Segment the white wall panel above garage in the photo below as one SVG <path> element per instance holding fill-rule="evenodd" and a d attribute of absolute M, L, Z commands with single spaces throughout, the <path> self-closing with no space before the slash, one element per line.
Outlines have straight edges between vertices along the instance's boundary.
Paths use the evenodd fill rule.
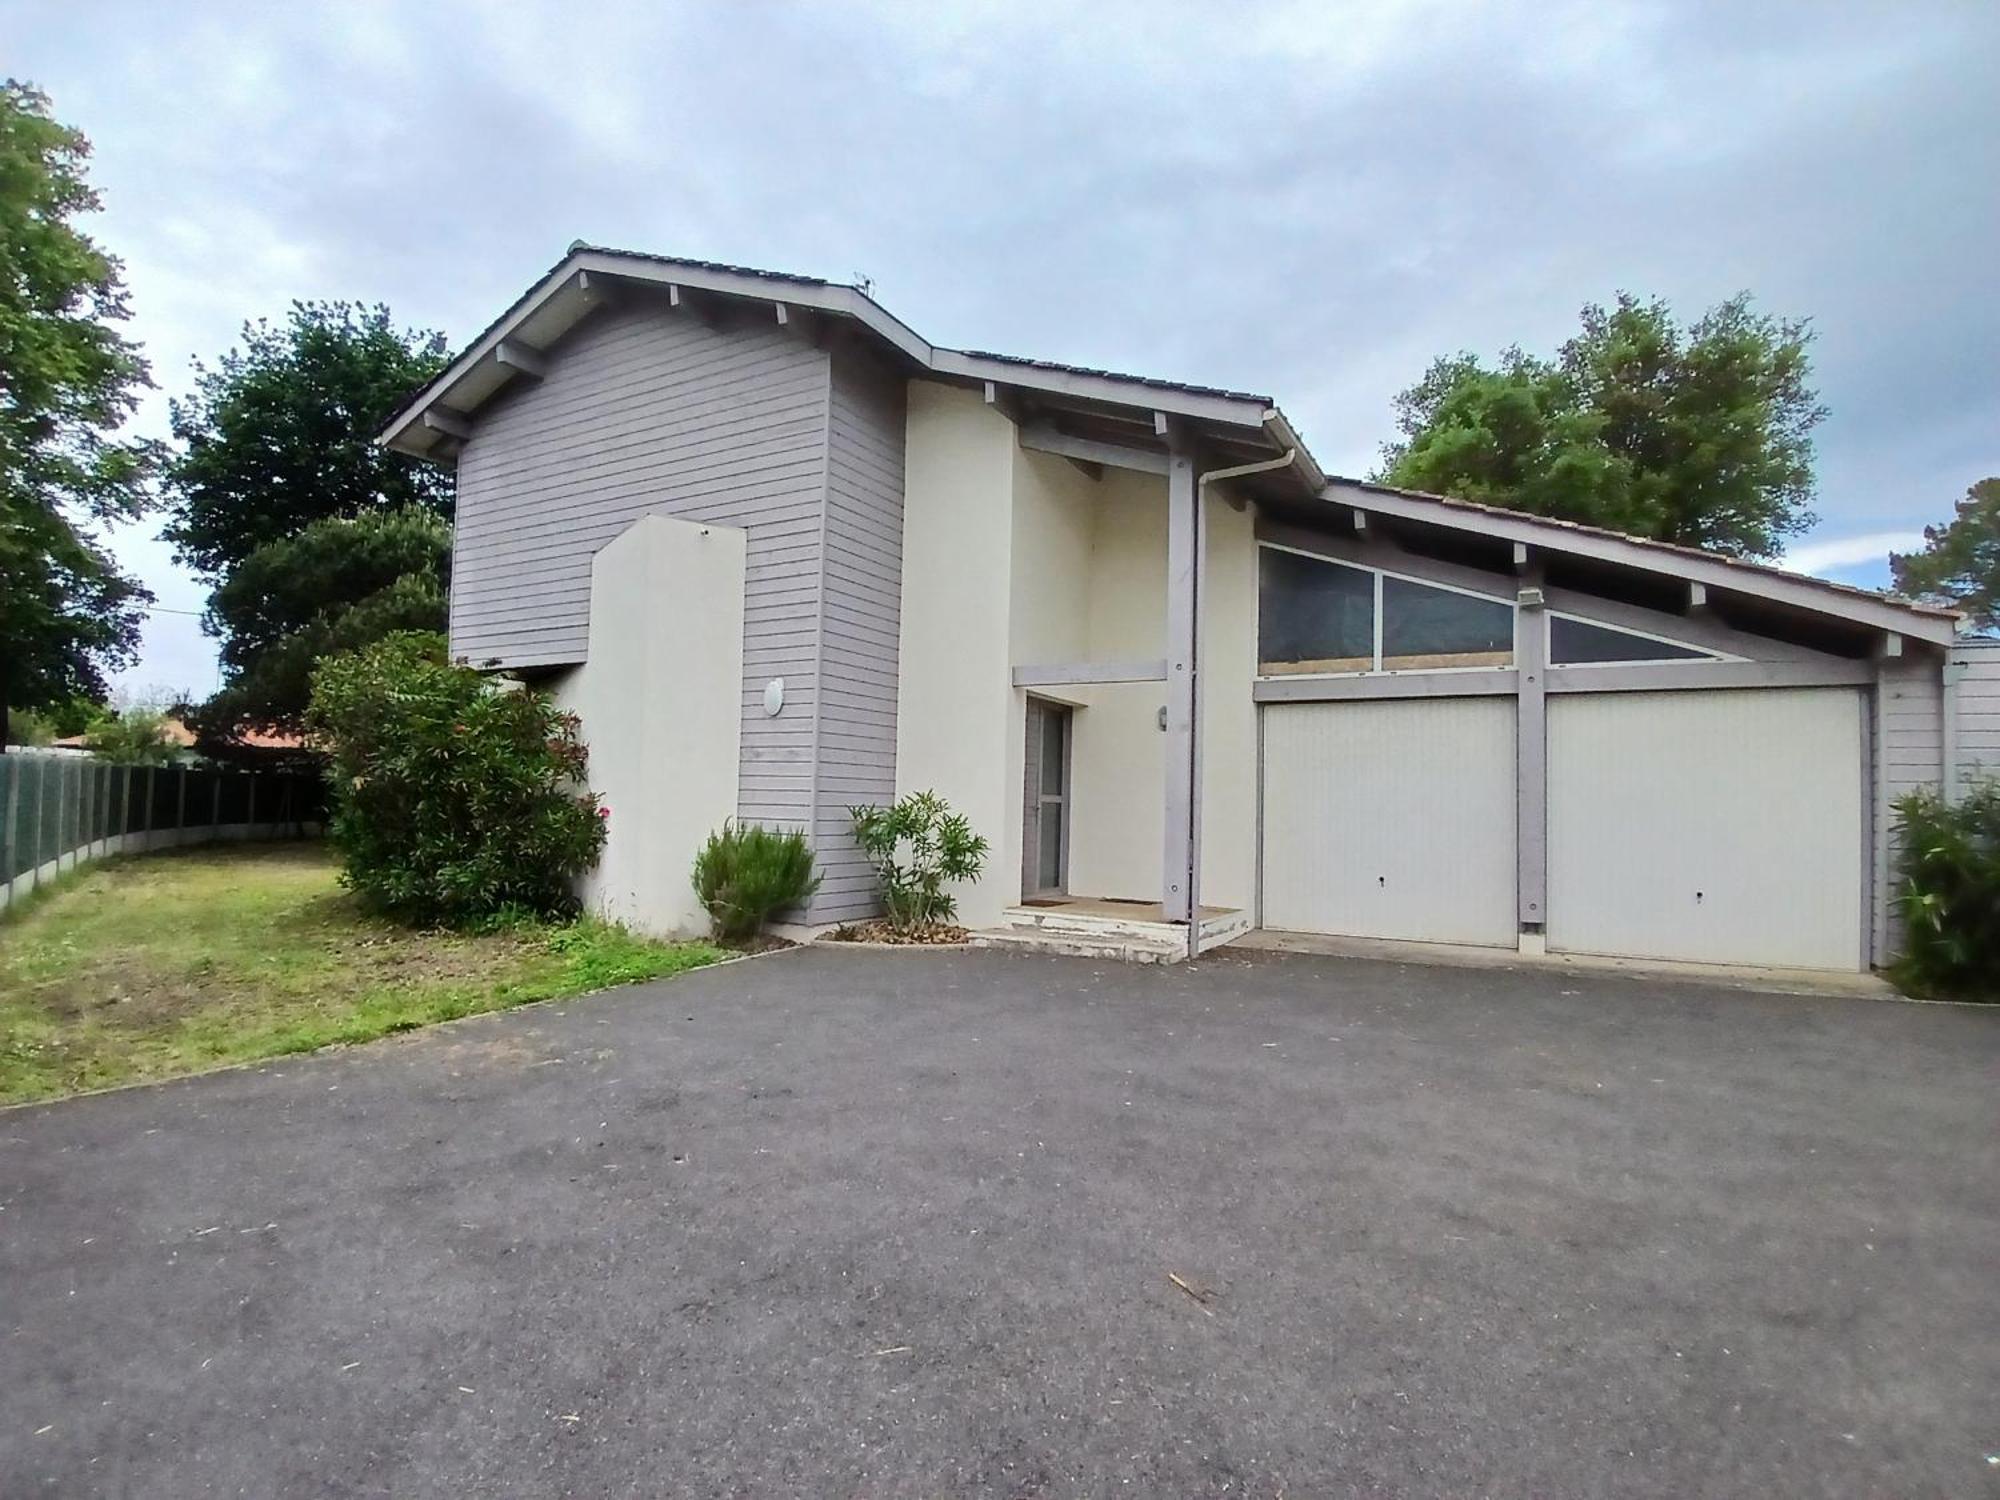
<path fill-rule="evenodd" d="M 1515 843 L 1515 701 L 1498 696 L 1270 705 L 1264 709 L 1263 924 L 1276 929 L 1391 939 L 1514 946 L 1517 933 Z"/>
<path fill-rule="evenodd" d="M 1569 951 L 1717 963 L 1854 970 L 1863 961 L 1863 695 L 1853 688 L 1562 695 L 1550 699 L 1548 744 L 1549 878 L 1547 934 L 1551 947 Z"/>

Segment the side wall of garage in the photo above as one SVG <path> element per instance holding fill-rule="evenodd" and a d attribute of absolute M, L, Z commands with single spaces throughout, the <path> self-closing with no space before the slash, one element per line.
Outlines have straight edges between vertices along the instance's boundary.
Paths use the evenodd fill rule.
<path fill-rule="evenodd" d="M 1873 816 L 1873 954 L 1876 967 L 1887 965 L 1901 950 L 1904 926 L 1897 900 L 1897 866 L 1902 846 L 1894 804 L 1910 791 L 1940 785 L 1943 777 L 1944 716 L 1943 663 L 1932 653 L 1882 661 L 1875 697 L 1874 736 L 1875 778 Z"/>

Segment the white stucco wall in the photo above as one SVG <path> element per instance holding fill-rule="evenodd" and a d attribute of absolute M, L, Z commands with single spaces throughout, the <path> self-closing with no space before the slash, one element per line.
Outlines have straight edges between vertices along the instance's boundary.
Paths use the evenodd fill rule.
<path fill-rule="evenodd" d="M 1158 721 L 1165 685 L 1153 682 L 1109 685 L 1078 690 L 1088 708 L 1074 717 L 1071 892 L 1087 896 L 1150 901 L 1160 899 L 1164 805 L 1164 737 Z M 1097 500 L 1092 539 L 1086 642 L 1076 659 L 1107 662 L 1149 660 L 1165 655 L 1166 488 L 1163 477 L 1107 468 L 1101 481 L 1090 482 Z"/>
<path fill-rule="evenodd" d="M 1022 727 L 1010 667 L 1013 424 L 977 394 L 927 381 L 912 381 L 908 393 L 897 728 L 896 792 L 935 790 L 968 818 L 993 847 L 984 879 L 957 892 L 960 922 L 975 927 L 994 925 L 1019 894 Z"/>
<path fill-rule="evenodd" d="M 1258 583 L 1254 512 L 1233 510 L 1223 494 L 1210 493 L 1205 501 L 1209 548 L 1204 576 L 1200 659 L 1202 743 L 1201 904 L 1250 911 L 1255 900 L 1257 831 L 1257 711 L 1252 697 L 1257 663 Z"/>
<path fill-rule="evenodd" d="M 678 936 L 704 932 L 709 921 L 694 896 L 689 875 L 693 858 L 707 835 L 736 814 L 741 726 L 745 532 L 646 515 L 597 552 L 592 568 L 588 663 L 558 678 L 552 693 L 559 705 L 578 714 L 590 753 L 589 781 L 609 810 L 607 846 L 579 893 L 588 909 L 656 935 Z"/>
<path fill-rule="evenodd" d="M 1162 477 L 1112 468 L 1094 480 L 1063 459 L 1020 447 L 1012 421 L 973 393 L 918 380 L 910 386 L 897 781 L 899 793 L 931 786 L 947 797 L 993 844 L 987 873 L 977 887 L 959 893 L 961 920 L 989 926 L 1020 896 L 1026 690 L 1012 688 L 1013 666 L 1154 660 L 1165 651 L 1166 488 Z M 1207 500 L 1210 540 L 1203 642 L 1208 691 L 1203 704 L 1203 902 L 1248 909 L 1254 896 L 1256 571 L 1252 517 L 1213 495 Z M 1073 894 L 1151 901 L 1160 899 L 1164 801 L 1161 683 L 1045 688 L 1040 695 L 1075 706 L 1069 888 Z"/>

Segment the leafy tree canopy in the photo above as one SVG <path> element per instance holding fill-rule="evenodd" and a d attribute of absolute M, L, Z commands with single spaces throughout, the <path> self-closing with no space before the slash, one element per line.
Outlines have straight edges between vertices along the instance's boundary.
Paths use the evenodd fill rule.
<path fill-rule="evenodd" d="M 0 705 L 38 706 L 79 695 L 104 696 L 104 671 L 133 657 L 149 593 L 118 570 L 92 533 L 92 523 L 136 517 L 152 502 L 147 480 L 158 458 L 154 445 L 115 436 L 149 381 L 145 359 L 115 328 L 129 316 L 120 263 L 71 223 L 100 204 L 84 173 L 91 147 L 83 134 L 52 119 L 48 97 L 25 82 L 0 83 Z"/>
<path fill-rule="evenodd" d="M 1926 548 L 1918 553 L 1892 555 L 1890 561 L 1896 589 L 1911 596 L 1932 599 L 1964 609 L 1974 627 L 1987 631 L 2000 630 L 2000 477 L 1990 477 L 1973 484 L 1946 525 L 1925 527 Z"/>
<path fill-rule="evenodd" d="M 396 328 L 384 306 L 298 303 L 283 324 L 246 324 L 240 344 L 212 368 L 198 365 L 194 395 L 172 405 L 173 430 L 182 447 L 167 468 L 175 515 L 165 532 L 186 562 L 215 582 L 204 628 L 221 639 L 225 686 L 195 717 L 205 747 L 217 751 L 246 725 L 295 727 L 306 707 L 312 670 L 324 653 L 361 647 L 391 631 L 442 629 L 454 475 L 374 445 L 374 434 L 416 387 L 433 376 L 446 359 L 442 334 Z"/>
<path fill-rule="evenodd" d="M 263 545 L 243 559 L 211 596 L 206 628 L 224 640 L 220 655 L 228 685 L 197 714 L 197 729 L 208 739 L 224 739 L 243 724 L 297 728 L 309 701 L 312 670 L 323 655 L 356 649 L 396 631 L 442 631 L 446 621 L 446 589 L 451 543 L 450 527 L 433 512 L 412 507 L 315 521 L 296 535 Z"/>
<path fill-rule="evenodd" d="M 1812 430 L 1825 414 L 1809 384 L 1809 325 L 1756 314 L 1746 293 L 1728 300 L 1683 330 L 1665 303 L 1620 294 L 1613 306 L 1586 305 L 1578 332 L 1548 361 L 1509 347 L 1491 367 L 1469 352 L 1440 359 L 1395 401 L 1401 440 L 1385 446 L 1378 477 L 1390 484 L 1601 526 L 1644 537 L 1754 557 L 1775 555 L 1787 537 L 1812 525 Z"/>
<path fill-rule="evenodd" d="M 450 519 L 455 488 L 451 471 L 377 447 L 373 435 L 412 392 L 444 366 L 446 350 L 441 333 L 395 328 L 387 307 L 337 303 L 295 303 L 284 324 L 246 323 L 240 344 L 212 367 L 197 362 L 194 395 L 172 403 L 172 431 L 181 448 L 167 468 L 175 515 L 165 532 L 187 564 L 211 578 L 225 577 L 259 548 L 292 536 L 315 521 L 414 506 Z"/>

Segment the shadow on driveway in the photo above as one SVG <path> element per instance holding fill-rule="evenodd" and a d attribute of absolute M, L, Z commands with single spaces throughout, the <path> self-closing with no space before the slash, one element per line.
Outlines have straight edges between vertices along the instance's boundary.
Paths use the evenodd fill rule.
<path fill-rule="evenodd" d="M 1976 1494 L 2000 1449 L 2000 1167 L 1993 1100 L 2000 1013 L 1712 991 L 1676 984 L 1233 953 L 1170 970 L 1001 954 L 871 955 L 805 951 L 307 1059 L 0 1115 L 0 1494 L 724 1494 L 1301 1496 L 1333 1492 L 1563 1494 Z"/>

